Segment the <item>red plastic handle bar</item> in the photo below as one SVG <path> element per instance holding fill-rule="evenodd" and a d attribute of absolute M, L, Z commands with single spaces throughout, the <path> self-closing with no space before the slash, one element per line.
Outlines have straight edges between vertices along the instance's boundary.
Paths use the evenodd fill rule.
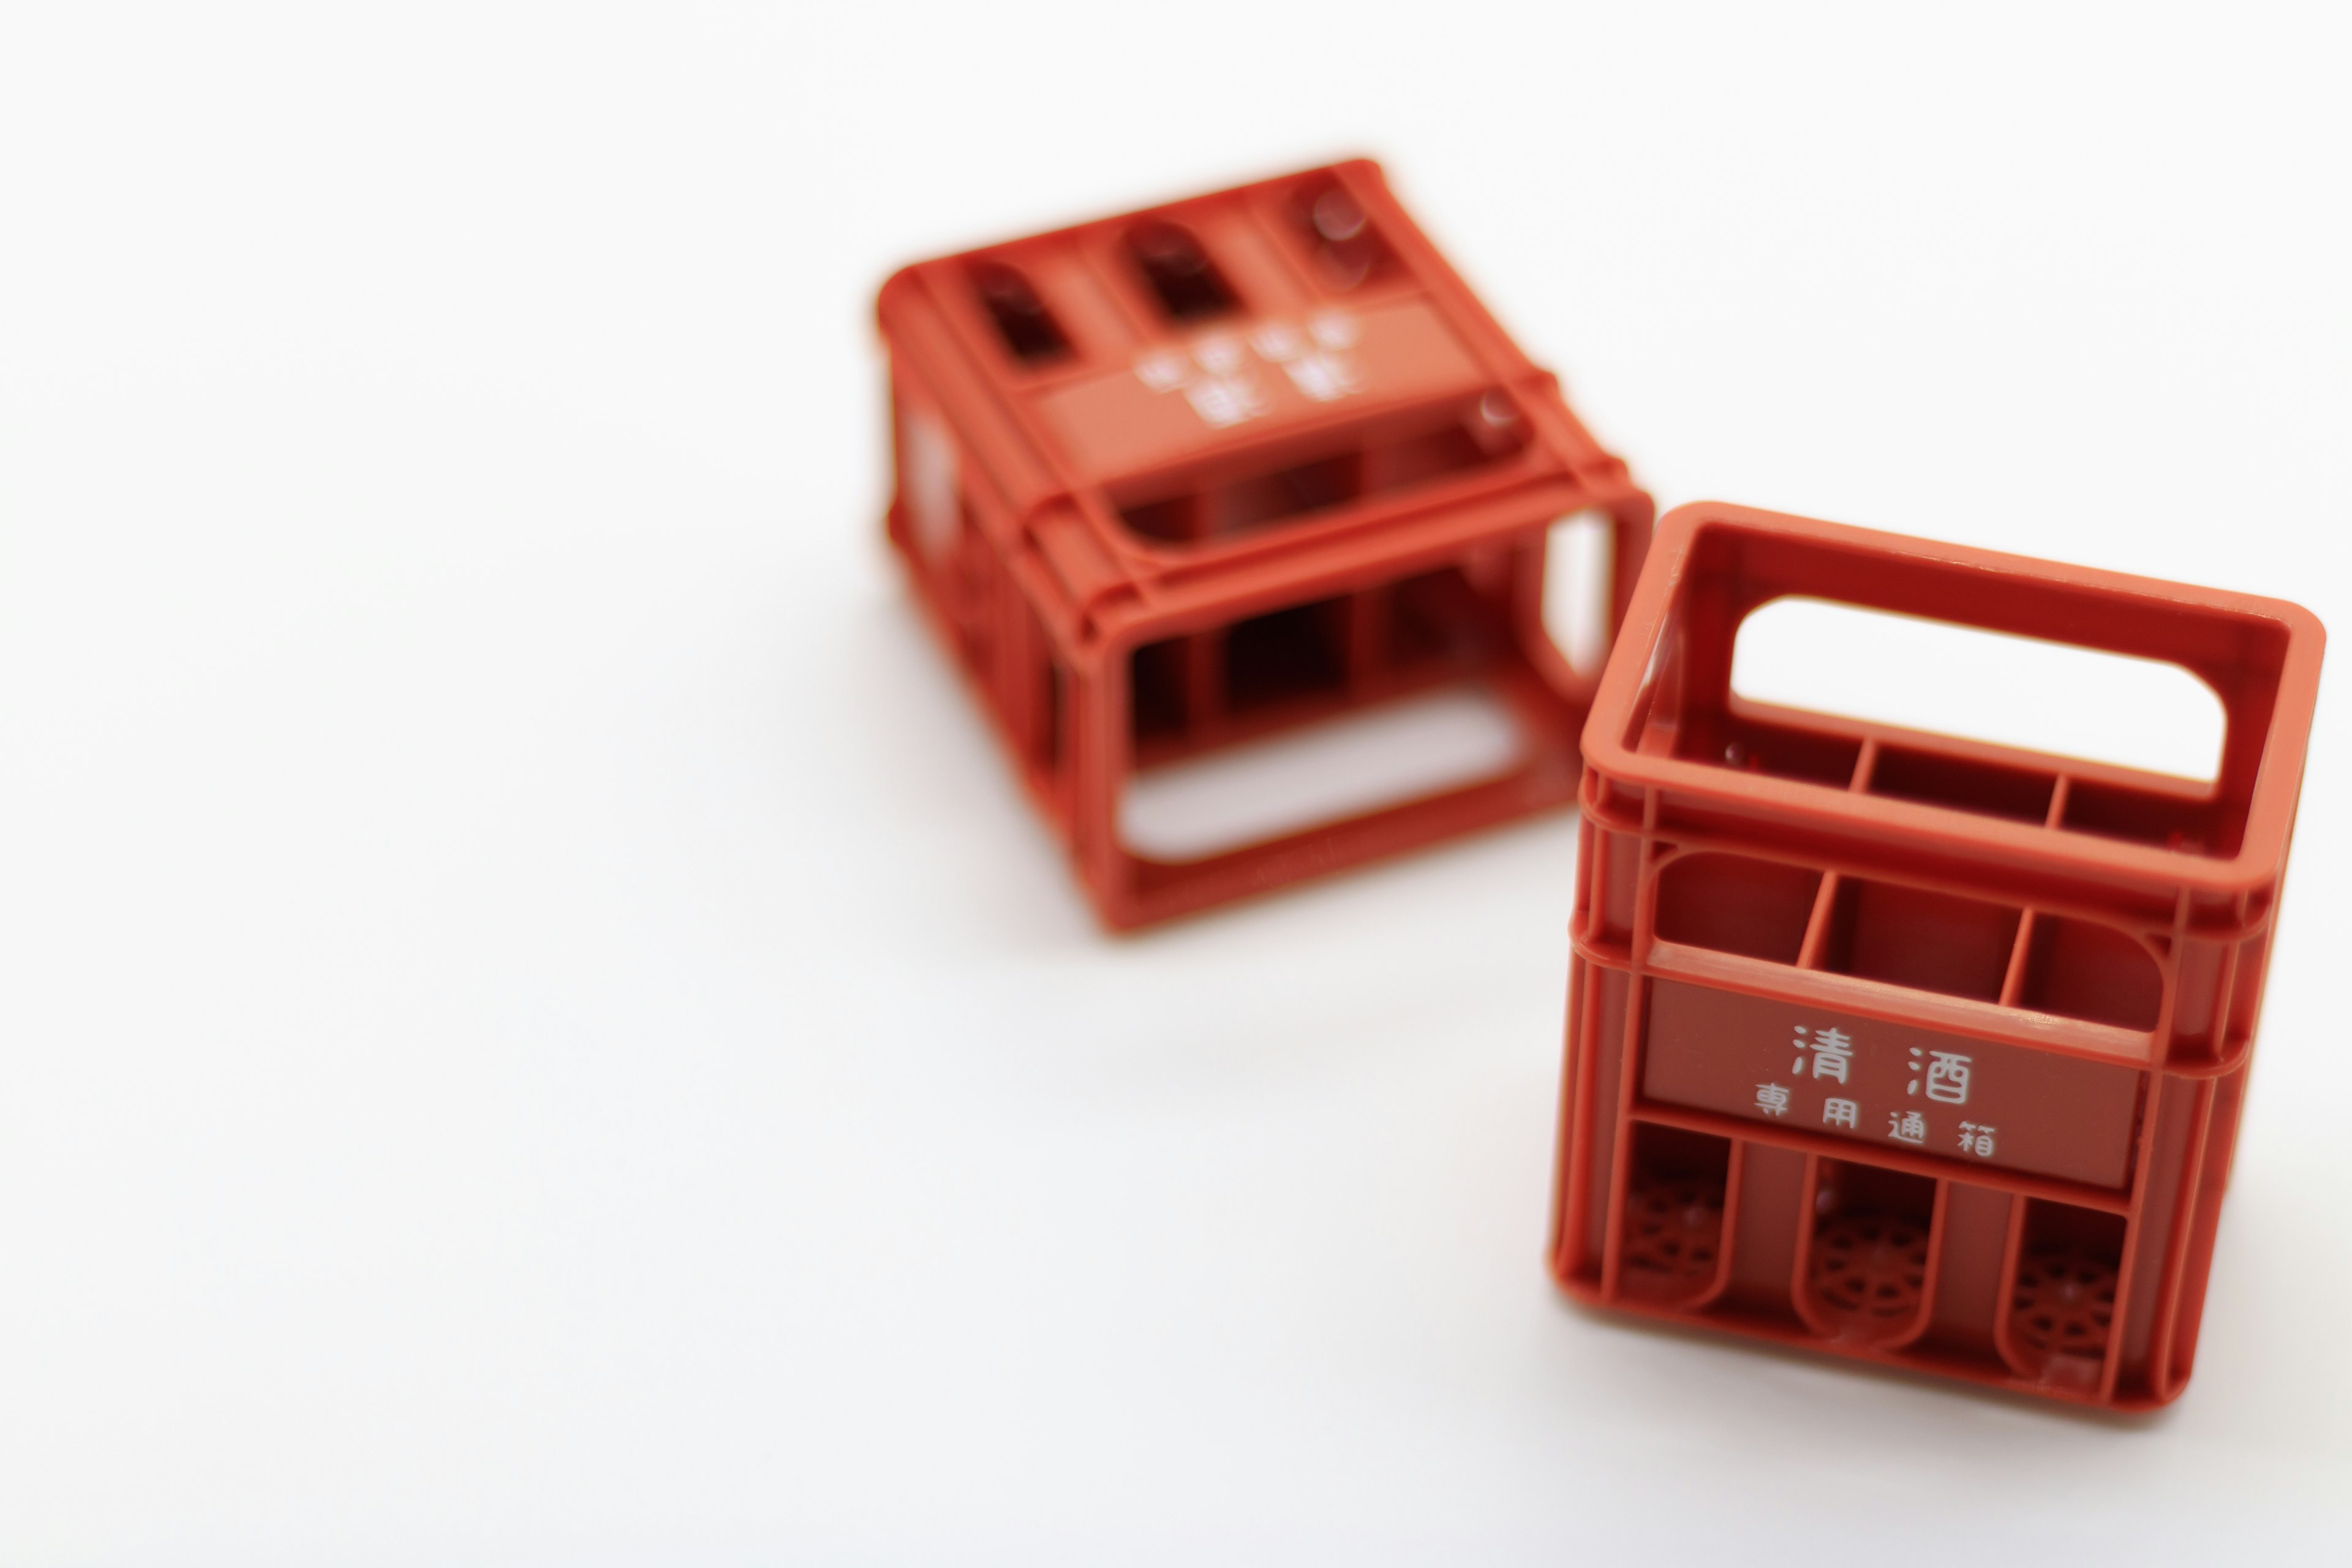
<path fill-rule="evenodd" d="M 2324 632 L 2311 613 L 2289 603 L 1711 503 L 1696 503 L 1664 518 L 1584 737 L 1588 756 L 1618 783 L 1743 795 L 1804 816 L 1823 810 L 1818 785 L 1735 773 L 1644 739 L 1644 729 L 1671 728 L 1692 715 L 1731 710 L 1731 658 L 1741 622 L 1775 598 L 1801 595 L 2181 665 L 2213 688 L 2228 719 L 2221 769 L 2206 798 L 2231 814 L 2231 854 L 2204 845 L 2171 854 L 2160 844 L 2021 838 L 2029 826 L 1946 814 L 1939 833 L 2038 858 L 2099 862 L 2101 870 L 2147 874 L 2211 890 L 2268 879 L 2284 858 L 2315 695 Z M 1905 801 L 1847 801 L 1836 806 L 1842 823 L 1878 815 L 1888 832 L 1919 832 L 1921 805 Z"/>

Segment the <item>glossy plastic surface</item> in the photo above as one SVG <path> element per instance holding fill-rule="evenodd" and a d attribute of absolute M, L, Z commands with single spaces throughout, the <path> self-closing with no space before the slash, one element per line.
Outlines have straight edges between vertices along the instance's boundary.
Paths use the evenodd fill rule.
<path fill-rule="evenodd" d="M 2298 606 L 1710 503 L 1678 509 L 1662 523 L 1584 734 L 1583 823 L 1551 1267 L 1569 1291 L 1594 1303 L 2084 1404 L 2141 1409 L 2175 1398 L 2189 1377 L 2221 1202 L 2231 1159 L 2319 676 L 2322 628 Z M 1745 701 L 1730 689 L 1732 646 L 1746 616 L 1792 594 L 2179 664 L 2219 694 L 2227 723 L 2218 777 L 2206 784 Z"/>
<path fill-rule="evenodd" d="M 992 715 L 1035 803 L 1060 835 L 1101 918 L 1115 927 L 1139 925 L 1573 799 L 1577 741 L 1598 673 L 1575 669 L 1545 634 L 1542 602 L 1549 526 L 1574 514 L 1599 513 L 1612 535 L 1603 600 L 1612 626 L 1632 588 L 1654 516 L 1652 503 L 1569 411 L 1551 375 L 1528 362 L 1395 202 L 1375 165 L 1358 161 L 908 268 L 883 286 L 877 312 L 890 357 L 898 479 L 887 524 L 935 625 Z M 1120 840 L 1118 801 L 1135 773 L 1452 687 L 1474 687 L 1509 710 L 1522 739 L 1507 768 L 1474 782 L 1190 860 L 1154 858 Z"/>

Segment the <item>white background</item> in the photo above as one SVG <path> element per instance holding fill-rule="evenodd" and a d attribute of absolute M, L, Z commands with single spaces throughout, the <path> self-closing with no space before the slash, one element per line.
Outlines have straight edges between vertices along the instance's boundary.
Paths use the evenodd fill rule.
<path fill-rule="evenodd" d="M 2221 1561 L 2262 1547 L 2312 1561 L 2352 1536 L 2352 1068 L 2344 1037 L 2347 682 L 2323 701 L 2256 1077 L 2194 1384 L 2171 1413 L 2131 1425 L 1622 1324 L 1563 1306 L 1541 1270 L 1574 824 L 1532 824 L 1131 941 L 1100 936 L 878 547 L 884 426 L 870 290 L 899 261 L 1363 150 L 1664 503 L 1714 497 L 2298 598 L 2344 630 L 2352 383 L 2347 31 L 2326 15 L 1954 12 L 1415 7 L 1328 14 L 1202 3 L 1179 6 L 443 7 L 179 13 L 11 8 L 0 28 L 0 1563 L 1454 1563 Z"/>

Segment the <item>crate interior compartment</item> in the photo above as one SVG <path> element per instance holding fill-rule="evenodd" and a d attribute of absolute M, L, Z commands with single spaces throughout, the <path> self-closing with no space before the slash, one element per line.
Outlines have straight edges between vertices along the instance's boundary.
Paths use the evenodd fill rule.
<path fill-rule="evenodd" d="M 2247 801 L 2224 795 L 2206 797 L 2105 781 L 2073 780 L 2063 809 L 2062 826 L 2073 831 L 2156 846 L 2178 852 L 2222 857 L 2235 854 L 2243 837 Z"/>
<path fill-rule="evenodd" d="M 1800 1287 L 1801 1312 L 1817 1331 L 1832 1337 L 1882 1342 L 1906 1339 L 1922 1326 L 1937 1184 L 1929 1178 L 1849 1161 L 1822 1159 L 1818 1162 L 1812 1193 L 1812 1220 Z"/>
<path fill-rule="evenodd" d="M 1720 852 L 1695 852 L 1674 858 L 1658 873 L 1654 933 L 1662 940 L 1784 963 L 1797 963 L 1822 874 L 1805 867 Z"/>
<path fill-rule="evenodd" d="M 2245 778 L 2232 793 L 2229 778 L 2206 790 L 2151 774 L 2141 784 L 2115 776 L 2120 770 L 2083 766 L 2080 771 L 1987 760 L 1974 744 L 1940 752 L 1928 740 L 1910 733 L 1876 745 L 1866 777 L 1860 774 L 1864 735 L 1885 728 L 1840 720 L 1815 730 L 1777 709 L 1769 720 L 1738 703 L 1660 714 L 1653 693 L 1652 720 L 1671 730 L 1674 755 L 1733 770 L 1845 788 L 1857 786 L 1874 795 L 2210 857 L 2232 856 L 2242 841 L 2252 781 Z"/>
<path fill-rule="evenodd" d="M 1259 612 L 1229 624 L 1141 645 L 1129 656 L 1131 738 L 1138 766 L 1151 765 L 1213 746 L 1477 673 L 1508 649 L 1502 578 L 1466 563 L 1344 595 Z"/>
<path fill-rule="evenodd" d="M 1738 771 L 1846 787 L 1853 777 L 1862 750 L 1860 740 L 1848 735 L 1776 723 L 1719 707 L 1687 709 L 1672 717 L 1675 755 L 1685 760 L 1706 762 Z"/>
<path fill-rule="evenodd" d="M 2140 1031 L 2153 1030 L 2159 1019 L 2164 979 L 2156 957 L 2137 940 L 2116 927 L 2037 910 L 2032 916 L 2017 1005 L 2032 1010 Z"/>
<path fill-rule="evenodd" d="M 2042 910 L 2028 911 L 1944 892 L 1715 850 L 1675 855 L 1656 873 L 1653 933 L 1665 942 L 2008 1005 L 2140 1032 L 2154 1030 L 2161 1015 L 2166 979 L 2159 959 L 2122 928 Z"/>
<path fill-rule="evenodd" d="M 1072 343 L 1062 324 L 1038 291 L 1027 272 L 1009 260 L 974 257 L 965 268 L 974 294 L 987 315 L 1007 353 L 1023 367 L 1042 367 L 1068 360 L 1072 354 Z"/>
<path fill-rule="evenodd" d="M 1333 292 L 1344 294 L 1402 277 L 1403 270 L 1395 254 L 1364 208 L 1336 174 L 1325 172 L 1298 184 L 1285 205 L 1286 226 L 1303 251 L 1318 281 Z"/>
<path fill-rule="evenodd" d="M 1504 463 L 1524 452 L 1533 436 L 1527 419 L 1511 400 L 1492 393 L 1325 436 L 1319 444 L 1286 444 L 1272 451 L 1124 483 L 1113 489 L 1111 501 L 1128 530 L 1150 543 L 1196 547 L 1328 515 L 1351 504 L 1405 494 Z"/>
<path fill-rule="evenodd" d="M 2018 910 L 1921 888 L 1841 876 L 1832 897 L 1821 956 L 1822 969 L 1936 993 L 1993 1001 L 2000 1000 L 2022 912 Z"/>
<path fill-rule="evenodd" d="M 1723 1222 L 1731 1145 L 1727 1138 L 1643 1122 L 1634 1126 L 1619 1246 L 1619 1289 L 1629 1298 L 1654 1303 L 1687 1302 L 1712 1292 L 1723 1268 Z"/>
<path fill-rule="evenodd" d="M 1237 312 L 1243 302 L 1226 276 L 1191 226 L 1156 216 L 1138 222 L 1127 230 L 1122 247 L 1146 292 L 1171 323 L 1193 326 Z"/>
<path fill-rule="evenodd" d="M 2011 766 L 1922 749 L 1891 744 L 1878 748 L 1866 787 L 1872 794 L 2039 824 L 2046 821 L 2059 779 L 2056 773 Z"/>
<path fill-rule="evenodd" d="M 2046 1200 L 2029 1200 L 2009 1287 L 2000 1344 L 2002 1352 L 2020 1376 L 2087 1390 L 2097 1386 L 2116 1323 L 2118 1278 L 2126 1230 L 2125 1216 Z"/>

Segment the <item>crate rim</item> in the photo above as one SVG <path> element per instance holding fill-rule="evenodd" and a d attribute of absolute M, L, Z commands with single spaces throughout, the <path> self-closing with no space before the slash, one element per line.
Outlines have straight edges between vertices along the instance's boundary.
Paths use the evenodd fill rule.
<path fill-rule="evenodd" d="M 1809 827 L 1850 831 L 1858 826 L 1906 837 L 1929 834 L 2053 870 L 2096 872 L 2227 897 L 2260 891 L 2275 878 L 2287 851 L 2315 699 L 2326 630 L 2315 614 L 2291 601 L 2182 584 L 1714 501 L 1678 506 L 1661 519 L 1584 730 L 1580 744 L 1587 766 L 1613 783 L 1761 810 Z M 2229 858 L 2186 853 L 1792 779 L 1730 771 L 1709 763 L 1637 752 L 1622 741 L 1697 542 L 1715 531 L 1800 537 L 1891 557 L 2142 598 L 2279 627 L 2285 638 L 2277 688 L 2239 850 Z"/>

